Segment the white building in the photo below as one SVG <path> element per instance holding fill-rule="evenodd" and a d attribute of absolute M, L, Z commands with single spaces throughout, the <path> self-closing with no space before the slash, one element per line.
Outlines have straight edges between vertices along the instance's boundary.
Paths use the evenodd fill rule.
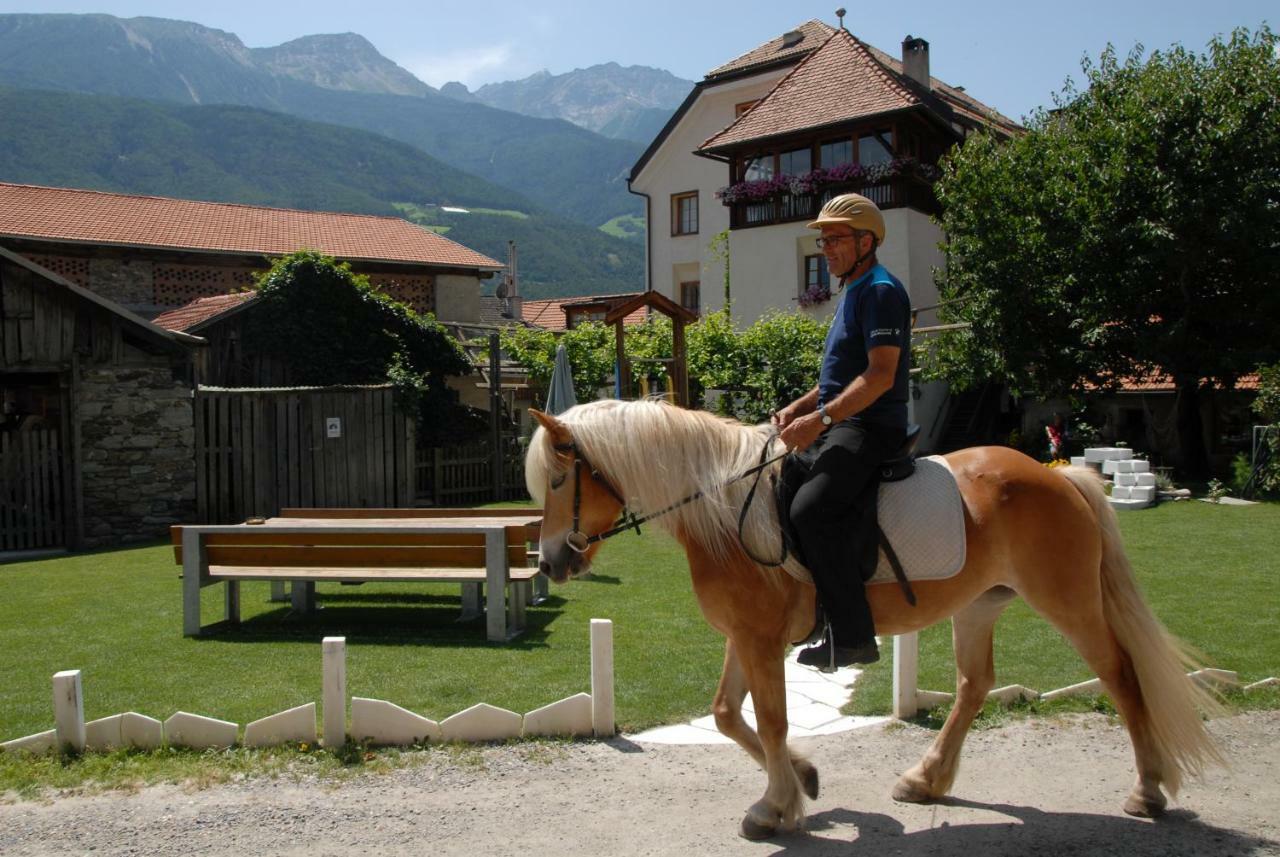
<path fill-rule="evenodd" d="M 820 319 L 833 310 L 825 261 L 814 242 L 817 233 L 804 227 L 830 196 L 854 190 L 869 196 L 884 210 L 888 234 L 878 259 L 904 282 L 917 309 L 938 303 L 932 271 L 944 262 L 938 247 L 943 235 L 931 218 L 939 209 L 931 187 L 940 156 L 981 128 L 1006 136 L 1018 132 L 1016 123 L 929 74 L 929 43 L 907 36 L 900 61 L 823 22 L 811 21 L 707 73 L 632 169 L 630 190 L 647 198 L 647 285 L 692 309 L 711 312 L 724 306 L 724 260 L 712 245 L 717 234 L 727 229 L 731 312 L 736 324 L 746 327 L 770 309 L 789 311 L 798 307 Z M 944 431 L 945 388 L 921 390 L 912 419 L 923 426 L 922 448 L 936 448 Z M 936 316 L 929 311 L 918 316 L 917 325 L 934 324 Z"/>

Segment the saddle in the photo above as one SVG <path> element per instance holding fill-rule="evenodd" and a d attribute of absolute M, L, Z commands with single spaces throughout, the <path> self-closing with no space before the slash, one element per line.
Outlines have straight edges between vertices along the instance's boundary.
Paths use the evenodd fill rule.
<path fill-rule="evenodd" d="M 905 480 L 915 472 L 915 449 L 919 440 L 920 425 L 910 424 L 903 442 L 895 454 L 881 463 L 856 500 L 849 541 L 855 552 L 856 567 L 863 583 L 869 581 L 876 573 L 880 550 L 883 550 L 907 601 L 914 607 L 916 601 L 914 593 L 893 547 L 881 529 L 878 514 L 878 500 L 881 484 Z M 775 485 L 775 501 L 785 549 L 807 566 L 798 535 L 791 524 L 789 510 L 797 492 L 808 478 L 815 459 L 803 453 L 790 453 L 783 461 L 779 478 Z"/>

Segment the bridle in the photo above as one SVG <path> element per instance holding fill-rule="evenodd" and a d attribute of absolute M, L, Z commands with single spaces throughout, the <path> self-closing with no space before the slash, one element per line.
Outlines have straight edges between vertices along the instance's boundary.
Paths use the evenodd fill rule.
<path fill-rule="evenodd" d="M 557 452 L 572 453 L 574 478 L 573 525 L 566 537 L 567 546 L 578 554 L 585 553 L 592 545 L 631 529 L 641 535 L 640 524 L 669 513 L 704 496 L 704 491 L 699 490 L 661 509 L 638 518 L 630 510 L 624 498 L 590 461 L 574 441 L 552 446 Z M 591 478 L 604 487 L 622 506 L 620 517 L 613 527 L 603 532 L 588 536 L 580 530 L 581 484 L 579 473 L 584 466 L 589 470 Z M 718 487 L 724 487 L 754 473 L 758 475 L 744 503 L 739 519 L 739 537 L 741 542 L 741 528 L 758 483 L 760 473 L 771 464 L 787 456 L 787 451 L 771 458 L 766 458 L 769 449 L 776 432 L 767 438 L 762 450 L 760 463 L 727 480 Z M 786 557 L 786 549 L 784 540 L 782 558 L 777 562 L 764 564 L 779 565 Z M 559 487 L 565 477 L 552 483 L 553 490 Z"/>

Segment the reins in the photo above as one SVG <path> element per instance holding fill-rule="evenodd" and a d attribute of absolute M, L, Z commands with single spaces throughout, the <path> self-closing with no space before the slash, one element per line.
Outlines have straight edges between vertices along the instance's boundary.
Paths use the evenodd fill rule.
<path fill-rule="evenodd" d="M 592 545 L 631 529 L 641 534 L 640 525 L 666 514 L 703 497 L 706 492 L 699 490 L 663 508 L 640 517 L 631 512 L 624 498 L 590 461 L 574 441 L 564 444 L 555 444 L 554 449 L 559 452 L 572 452 L 574 456 L 574 481 L 573 528 L 566 536 L 566 543 L 574 552 L 583 553 Z M 581 490 L 579 468 L 584 465 L 589 469 L 591 477 L 602 485 L 623 506 L 620 518 L 612 528 L 591 536 L 585 535 L 580 529 Z M 739 517 L 738 530 L 739 539 L 751 559 L 766 565 L 779 566 L 787 556 L 784 539 L 781 558 L 777 563 L 763 562 L 751 554 L 742 538 L 742 526 L 763 470 L 788 455 L 786 451 L 771 458 L 766 458 L 776 431 L 766 439 L 761 452 L 761 462 L 716 486 L 714 490 L 728 486 L 754 473 L 757 477 L 748 494 Z"/>

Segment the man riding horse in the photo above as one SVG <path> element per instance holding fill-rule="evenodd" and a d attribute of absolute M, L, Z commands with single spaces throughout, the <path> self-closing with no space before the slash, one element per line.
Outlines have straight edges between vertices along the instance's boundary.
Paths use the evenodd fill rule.
<path fill-rule="evenodd" d="M 910 301 L 903 284 L 877 261 L 876 251 L 885 238 L 884 218 L 873 201 L 852 192 L 832 198 L 808 227 L 822 230 L 817 241 L 831 273 L 845 290 L 829 327 L 817 386 L 778 412 L 773 419 L 785 447 L 802 454 L 809 468 L 791 502 L 789 518 L 826 615 L 827 631 L 821 644 L 800 651 L 798 662 L 828 671 L 851 664 L 876 662 L 879 658 L 874 625 L 863 582 L 849 564 L 851 523 L 880 463 L 896 453 L 906 437 L 910 343 Z"/>

